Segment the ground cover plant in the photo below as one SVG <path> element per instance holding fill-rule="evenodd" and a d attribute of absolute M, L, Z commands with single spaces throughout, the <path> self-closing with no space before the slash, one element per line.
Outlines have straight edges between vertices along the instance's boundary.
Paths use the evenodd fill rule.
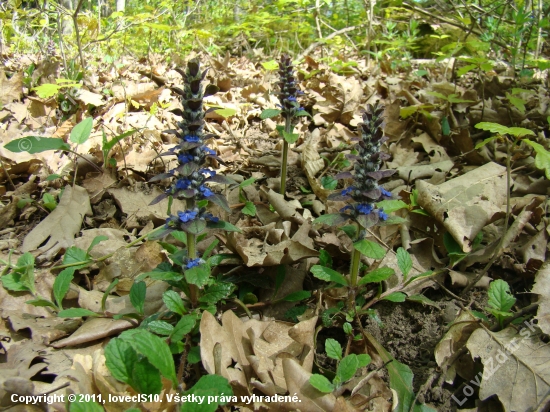
<path fill-rule="evenodd" d="M 379 3 L 350 0 L 346 2 L 101 2 L 9 2 L 1 6 L 0 151 L 0 400 L 1 410 L 88 411 L 436 411 L 543 411 L 550 405 L 548 264 L 547 195 L 550 182 L 547 2 Z"/>

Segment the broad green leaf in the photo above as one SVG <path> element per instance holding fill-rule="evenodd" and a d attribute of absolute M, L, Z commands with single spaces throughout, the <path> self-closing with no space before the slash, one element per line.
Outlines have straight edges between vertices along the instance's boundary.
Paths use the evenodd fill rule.
<path fill-rule="evenodd" d="M 223 108 L 215 110 L 215 113 L 225 118 L 228 118 L 235 115 L 238 112 L 234 109 L 230 108 Z"/>
<path fill-rule="evenodd" d="M 66 294 L 69 290 L 71 282 L 74 277 L 75 267 L 69 267 L 61 271 L 57 276 L 54 282 L 53 288 L 53 292 L 55 300 L 59 309 L 62 309 L 62 301 Z"/>
<path fill-rule="evenodd" d="M 58 313 L 58 317 L 64 318 L 83 317 L 88 316 L 92 316 L 96 317 L 100 315 L 95 312 L 91 311 L 87 309 L 79 308 L 70 308 L 72 309 L 67 309 L 63 310 Z"/>
<path fill-rule="evenodd" d="M 433 91 L 425 91 L 427 92 L 423 92 L 427 95 L 437 97 L 443 100 L 447 101 L 448 99 L 449 98 L 445 95 L 441 93 Z"/>
<path fill-rule="evenodd" d="M 227 231 L 237 232 L 241 232 L 241 230 L 237 227 L 230 223 L 222 220 L 217 221 L 219 222 L 208 222 L 207 228 L 218 228 Z"/>
<path fill-rule="evenodd" d="M 346 334 L 349 335 L 353 332 L 353 328 L 351 324 L 349 322 L 345 322 L 343 325 L 343 329 Z"/>
<path fill-rule="evenodd" d="M 460 77 L 469 72 L 477 68 L 478 67 L 474 64 L 470 64 L 462 67 L 457 70 L 457 76 Z"/>
<path fill-rule="evenodd" d="M 541 145 L 535 142 L 525 139 L 524 142 L 530 145 L 534 149 L 536 153 L 535 162 L 535 166 L 540 169 L 545 171 L 546 178 L 550 180 L 550 153 Z"/>
<path fill-rule="evenodd" d="M 51 307 L 57 310 L 59 308 L 54 303 L 49 300 L 39 297 L 38 298 L 27 301 L 25 303 L 35 306 L 42 307 Z"/>
<path fill-rule="evenodd" d="M 368 273 L 359 280 L 358 285 L 363 285 L 369 283 L 376 283 L 381 282 L 387 279 L 391 276 L 395 274 L 395 272 L 392 268 L 386 267 L 381 267 L 383 268 L 378 268 Z"/>
<path fill-rule="evenodd" d="M 52 97 L 58 93 L 61 88 L 59 85 L 46 83 L 38 86 L 32 89 L 32 90 L 36 92 L 39 97 L 43 99 L 48 99 Z"/>
<path fill-rule="evenodd" d="M 311 269 L 312 274 L 317 278 L 329 282 L 334 282 L 340 285 L 344 286 L 348 286 L 348 281 L 343 275 L 336 271 L 332 269 L 318 265 L 314 265 Z"/>
<path fill-rule="evenodd" d="M 328 190 L 335 190 L 338 185 L 338 180 L 335 179 L 331 176 L 323 176 L 321 179 L 321 183 L 323 187 L 324 188 Z"/>
<path fill-rule="evenodd" d="M 400 269 L 405 278 L 407 277 L 409 273 L 412 268 L 413 264 L 410 254 L 403 248 L 399 247 L 396 253 L 397 260 L 398 266 Z"/>
<path fill-rule="evenodd" d="M 51 150 L 70 150 L 70 146 L 63 141 L 63 139 L 57 138 L 44 138 L 32 136 L 22 138 L 13 140 L 3 147 L 14 153 L 27 152 L 33 154 Z"/>
<path fill-rule="evenodd" d="M 160 394 L 163 387 L 160 373 L 158 369 L 149 362 L 147 358 L 142 358 L 135 363 L 132 372 L 132 377 L 133 383 L 132 387 L 140 393 L 149 395 L 150 394 Z"/>
<path fill-rule="evenodd" d="M 261 113 L 260 118 L 263 120 L 277 116 L 281 113 L 281 110 L 277 109 L 266 109 Z"/>
<path fill-rule="evenodd" d="M 83 120 L 79 123 L 71 130 L 70 137 L 71 141 L 77 144 L 83 144 L 89 139 L 93 125 L 93 118 L 90 117 Z"/>
<path fill-rule="evenodd" d="M 20 273 L 13 272 L 8 274 L 1 277 L 0 280 L 4 288 L 11 291 L 18 292 L 31 290 L 26 285 L 22 283 L 21 278 L 22 277 Z"/>
<path fill-rule="evenodd" d="M 330 338 L 328 338 L 325 342 L 325 350 L 327 354 L 328 357 L 333 359 L 338 360 L 342 359 L 342 347 L 339 342 L 334 339 Z"/>
<path fill-rule="evenodd" d="M 202 376 L 196 384 L 190 389 L 183 394 L 188 395 L 193 394 L 197 396 L 209 397 L 208 396 L 216 397 L 220 400 L 222 396 L 229 397 L 233 395 L 233 390 L 226 378 L 214 374 Z M 211 402 L 204 402 L 201 404 L 196 403 L 187 405 L 183 409 L 190 412 L 215 412 L 220 404 L 225 404 L 228 402 L 218 402 L 215 401 Z"/>
<path fill-rule="evenodd" d="M 525 114 L 526 109 L 525 105 L 526 101 L 522 99 L 511 95 L 512 94 L 506 93 L 506 96 L 512 105 L 513 105 L 517 108 L 520 113 Z"/>
<path fill-rule="evenodd" d="M 256 214 L 256 207 L 253 202 L 247 201 L 246 200 L 245 205 L 241 211 L 243 214 L 251 216 L 255 216 Z"/>
<path fill-rule="evenodd" d="M 334 391 L 336 386 L 332 384 L 325 376 L 318 374 L 312 374 L 309 379 L 309 383 L 315 388 L 319 391 L 323 393 L 330 393 Z"/>
<path fill-rule="evenodd" d="M 71 267 L 75 269 L 79 269 L 87 266 L 91 260 L 87 252 L 75 246 L 73 246 L 68 248 L 63 258 L 63 265 L 75 265 Z M 73 264 L 80 263 L 78 266 Z"/>
<path fill-rule="evenodd" d="M 287 143 L 291 144 L 295 143 L 298 139 L 299 138 L 299 134 L 295 133 L 288 133 L 285 131 L 283 131 L 283 137 L 284 139 Z"/>
<path fill-rule="evenodd" d="M 488 304 L 492 308 L 502 312 L 509 312 L 517 300 L 511 295 L 510 288 L 507 282 L 501 279 L 499 279 L 491 282 L 489 287 L 488 296 L 489 297 Z"/>
<path fill-rule="evenodd" d="M 404 202 L 401 200 L 390 199 L 392 200 L 384 200 L 376 203 L 377 207 L 384 210 L 384 212 L 388 214 L 396 211 L 402 209 L 407 209 L 408 205 Z"/>
<path fill-rule="evenodd" d="M 87 250 L 88 253 L 97 245 L 101 242 L 107 240 L 109 240 L 109 237 L 104 235 L 95 236 L 91 243 Z"/>
<path fill-rule="evenodd" d="M 305 110 L 299 110 L 293 115 L 296 117 L 309 116 L 307 117 L 313 118 L 310 113 L 309 113 Z"/>
<path fill-rule="evenodd" d="M 420 110 L 420 107 L 418 106 L 406 106 L 408 107 L 404 107 L 400 108 L 400 117 L 404 119 L 405 119 L 411 116 L 419 110 Z"/>
<path fill-rule="evenodd" d="M 365 367 L 370 364 L 371 360 L 371 357 L 367 354 L 359 354 L 361 355 L 357 355 L 358 365 L 359 368 Z"/>
<path fill-rule="evenodd" d="M 498 138 L 498 135 L 494 135 L 490 137 L 485 139 L 482 141 L 476 144 L 474 148 L 476 150 L 484 146 Z"/>
<path fill-rule="evenodd" d="M 275 60 L 269 60 L 271 61 L 263 62 L 261 63 L 264 68 L 265 69 L 270 71 L 277 70 L 279 67 L 279 63 Z"/>
<path fill-rule="evenodd" d="M 239 184 L 239 188 L 243 188 L 253 184 L 254 183 L 256 179 L 253 177 L 250 178 L 245 180 Z"/>
<path fill-rule="evenodd" d="M 200 347 L 198 346 L 193 346 L 190 350 L 188 354 L 188 358 L 187 360 L 189 364 L 195 364 L 200 362 L 201 360 L 200 351 Z"/>
<path fill-rule="evenodd" d="M 36 294 L 35 286 L 34 265 L 35 260 L 33 255 L 29 252 L 26 252 L 18 258 L 17 263 L 17 269 L 13 272 L 20 274 L 19 282 L 23 285 L 30 291 L 34 294 Z"/>
<path fill-rule="evenodd" d="M 342 359 L 339 363 L 337 367 L 336 373 L 336 377 L 338 378 L 340 383 L 345 383 L 354 376 L 357 371 L 359 367 L 359 362 L 356 354 L 350 354 Z"/>
<path fill-rule="evenodd" d="M 435 307 L 439 307 L 435 302 L 423 295 L 422 295 L 416 294 L 418 295 L 412 295 L 406 298 L 409 302 L 410 301 L 416 302 Z"/>
<path fill-rule="evenodd" d="M 120 337 L 126 339 L 134 348 L 138 352 L 145 356 L 153 366 L 154 366 L 160 371 L 163 376 L 172 381 L 174 385 L 177 385 L 177 380 L 173 358 L 167 343 L 162 339 L 143 329 L 137 329 L 128 334 L 121 334 Z"/>
<path fill-rule="evenodd" d="M 104 135 L 105 137 L 104 142 L 102 148 L 103 153 L 105 157 L 109 154 L 110 150 L 120 141 L 125 138 L 135 133 L 138 130 L 131 130 L 114 137 L 114 138 L 109 141 L 106 141 L 106 136 Z"/>
<path fill-rule="evenodd" d="M 167 336 L 171 335 L 173 333 L 174 327 L 174 326 L 164 321 L 157 320 L 151 322 L 147 324 L 147 328 L 152 332 L 158 335 Z"/>
<path fill-rule="evenodd" d="M 138 355 L 134 348 L 126 341 L 118 338 L 115 338 L 110 340 L 108 344 L 105 347 L 105 351 L 106 364 L 113 377 L 125 383 L 132 384 L 132 372 L 134 364 L 137 363 Z"/>
<path fill-rule="evenodd" d="M 367 257 L 374 259 L 381 259 L 386 255 L 386 250 L 381 246 L 378 243 L 365 239 L 354 243 L 354 248 L 362 254 Z"/>
<path fill-rule="evenodd" d="M 175 326 L 172 333 L 171 338 L 172 341 L 179 341 L 183 340 L 184 336 L 192 331 L 195 325 L 196 321 L 196 317 L 192 315 L 184 315 L 178 322 Z"/>
<path fill-rule="evenodd" d="M 283 301 L 290 302 L 295 302 L 303 300 L 308 298 L 311 296 L 311 292 L 302 290 L 303 291 L 297 291 L 289 294 L 282 299 Z"/>
<path fill-rule="evenodd" d="M 172 290 L 168 290 L 164 292 L 162 299 L 165 304 L 169 310 L 180 315 L 183 315 L 188 312 L 186 310 L 182 299 L 180 295 L 176 291 Z"/>
<path fill-rule="evenodd" d="M 330 267 L 333 265 L 333 261 L 332 257 L 325 249 L 321 249 L 319 252 L 319 262 L 321 266 Z"/>
<path fill-rule="evenodd" d="M 404 293 L 400 292 L 395 292 L 388 295 L 381 299 L 383 300 L 387 300 L 393 302 L 403 302 L 406 300 L 406 296 Z"/>
<path fill-rule="evenodd" d="M 188 283 L 201 287 L 206 284 L 210 275 L 209 271 L 204 265 L 200 265 L 184 271 L 184 276 Z"/>
<path fill-rule="evenodd" d="M 227 297 L 232 293 L 235 287 L 232 283 L 220 282 L 215 284 L 207 288 L 207 289 L 202 295 L 199 299 L 200 302 L 206 302 L 204 303 L 214 304 Z"/>
<path fill-rule="evenodd" d="M 142 281 L 138 281 L 133 284 L 130 290 L 129 296 L 131 304 L 136 310 L 139 314 L 143 314 L 144 306 L 146 295 L 146 284 Z"/>
<path fill-rule="evenodd" d="M 89 400 L 89 401 L 76 402 L 72 402 L 70 405 L 69 412 L 104 412 L 104 408 L 97 403 L 97 402 Z"/>
<path fill-rule="evenodd" d="M 490 131 L 493 133 L 497 133 L 503 135 L 507 134 L 518 138 L 529 135 L 535 135 L 535 133 L 531 130 L 519 127 L 508 127 L 501 125 L 497 123 L 485 122 L 481 122 L 477 124 L 476 123 L 475 128 L 483 130 Z"/>
<path fill-rule="evenodd" d="M 442 134 L 445 136 L 449 136 L 451 131 L 451 129 L 448 118 L 449 117 L 446 116 L 442 117 L 441 122 Z"/>

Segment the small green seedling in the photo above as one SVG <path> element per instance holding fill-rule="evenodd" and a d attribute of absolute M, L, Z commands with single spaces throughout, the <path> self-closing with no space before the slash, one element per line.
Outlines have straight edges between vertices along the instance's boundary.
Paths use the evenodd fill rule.
<path fill-rule="evenodd" d="M 511 310 L 516 301 L 516 300 L 511 294 L 509 284 L 503 280 L 499 279 L 492 282 L 489 287 L 488 296 L 489 297 L 487 310 L 495 317 L 501 329 L 503 328 L 504 319 L 513 316 Z"/>

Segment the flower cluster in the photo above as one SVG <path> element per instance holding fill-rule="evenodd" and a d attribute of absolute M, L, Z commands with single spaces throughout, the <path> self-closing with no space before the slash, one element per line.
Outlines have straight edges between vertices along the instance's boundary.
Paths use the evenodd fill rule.
<path fill-rule="evenodd" d="M 380 151 L 382 143 L 388 139 L 384 137 L 383 124 L 383 106 L 377 105 L 367 105 L 367 109 L 363 116 L 363 123 L 358 124 L 362 136 L 358 139 L 357 150 L 357 155 L 349 155 L 350 159 L 354 161 L 354 174 L 347 172 L 337 174 L 335 178 L 340 179 L 353 177 L 354 181 L 352 185 L 340 192 L 329 196 L 330 200 L 353 200 L 352 204 L 342 208 L 341 213 L 349 209 L 351 217 L 355 219 L 365 228 L 375 225 L 380 220 L 386 220 L 389 216 L 381 209 L 377 209 L 375 203 L 385 199 L 391 199 L 391 193 L 379 186 L 378 181 L 393 174 L 396 170 L 380 170 L 382 163 L 388 156 Z"/>
<path fill-rule="evenodd" d="M 279 72 L 280 80 L 278 84 L 280 89 L 279 96 L 281 104 L 282 115 L 287 119 L 292 119 L 296 117 L 297 113 L 304 110 L 297 101 L 297 97 L 304 92 L 298 91 L 297 83 L 294 74 L 294 67 L 292 63 L 292 60 L 288 54 L 282 54 L 279 64 Z"/>
<path fill-rule="evenodd" d="M 170 227 L 177 227 L 181 230 L 189 231 L 191 227 L 203 227 L 202 224 L 191 225 L 196 221 L 215 221 L 205 208 L 196 208 L 196 202 L 206 199 L 218 205 L 227 210 L 229 209 L 226 199 L 222 196 L 213 192 L 206 184 L 215 183 L 229 184 L 234 182 L 223 176 L 217 175 L 215 171 L 206 166 L 207 159 L 212 158 L 222 162 L 216 155 L 217 154 L 204 143 L 206 139 L 213 136 L 204 134 L 204 121 L 203 98 L 215 94 L 218 90 L 217 86 L 211 84 L 204 88 L 202 84 L 208 70 L 201 71 L 199 60 L 191 60 L 188 64 L 186 70 L 176 69 L 184 79 L 183 89 L 175 87 L 173 89 L 181 98 L 183 109 L 181 113 L 183 118 L 177 124 L 178 130 L 172 131 L 179 139 L 179 143 L 174 147 L 160 156 L 176 156 L 178 160 L 178 166 L 167 173 L 159 174 L 149 181 L 153 182 L 168 178 L 175 178 L 169 188 L 162 194 L 153 200 L 152 204 L 156 204 L 168 196 L 172 196 L 178 199 L 186 199 L 188 210 L 178 212 L 176 216 L 170 216 L 167 220 L 167 227 L 171 221 Z"/>

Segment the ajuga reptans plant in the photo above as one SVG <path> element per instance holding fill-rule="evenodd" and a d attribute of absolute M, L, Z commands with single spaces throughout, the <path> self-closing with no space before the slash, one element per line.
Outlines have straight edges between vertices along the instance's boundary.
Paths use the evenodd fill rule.
<path fill-rule="evenodd" d="M 344 172 L 335 176 L 336 179 L 353 178 L 352 185 L 341 191 L 329 196 L 328 200 L 345 200 L 351 203 L 341 209 L 340 213 L 324 215 L 317 219 L 316 222 L 334 225 L 339 225 L 350 219 L 356 223 L 355 237 L 354 241 L 359 241 L 365 238 L 367 228 L 387 221 L 388 217 L 384 210 L 376 206 L 377 202 L 384 200 L 391 199 L 392 195 L 378 184 L 379 180 L 392 175 L 396 170 L 380 170 L 382 162 L 389 156 L 381 151 L 381 144 L 388 139 L 384 136 L 383 125 L 383 106 L 377 105 L 367 105 L 367 109 L 363 116 L 363 122 L 359 124 L 360 137 L 355 140 L 359 141 L 356 146 L 357 154 L 347 155 L 354 163 L 354 172 Z M 355 247 L 352 253 L 352 259 L 350 271 L 350 302 L 354 302 L 361 254 Z"/>
<path fill-rule="evenodd" d="M 297 118 L 301 116 L 307 116 L 308 114 L 299 104 L 297 100 L 298 96 L 303 93 L 298 88 L 296 79 L 294 73 L 294 67 L 291 59 L 289 55 L 283 54 L 280 59 L 279 66 L 279 75 L 280 79 L 278 85 L 280 90 L 278 94 L 280 102 L 280 109 L 272 109 L 264 110 L 261 115 L 262 119 L 278 116 L 280 114 L 284 118 L 285 122 L 284 126 L 277 126 L 280 135 L 283 139 L 283 145 L 281 165 L 281 174 L 280 193 L 284 195 L 286 188 L 287 162 L 289 144 L 295 143 L 300 135 L 293 133 L 294 126 L 297 122 Z"/>
<path fill-rule="evenodd" d="M 164 153 L 160 156 L 177 156 L 178 164 L 176 168 L 153 178 L 149 182 L 158 181 L 167 178 L 173 178 L 171 185 L 165 192 L 153 200 L 152 205 L 168 197 L 174 198 L 186 201 L 186 210 L 172 214 L 167 218 L 165 228 L 161 236 L 174 231 L 181 231 L 187 234 L 187 255 L 182 258 L 181 265 L 184 272 L 200 266 L 206 263 L 197 255 L 196 246 L 196 236 L 200 234 L 208 227 L 212 228 L 237 229 L 227 223 L 221 221 L 206 210 L 208 200 L 230 212 L 230 208 L 224 196 L 216 193 L 209 187 L 207 183 L 235 184 L 232 180 L 224 176 L 219 175 L 207 165 L 210 157 L 223 164 L 214 151 L 205 144 L 205 140 L 213 136 L 204 133 L 204 122 L 203 98 L 214 94 L 218 91 L 218 87 L 211 84 L 205 87 L 202 83 L 208 70 L 201 71 L 200 64 L 197 60 L 191 60 L 188 64 L 186 70 L 176 69 L 184 79 L 183 89 L 173 87 L 174 91 L 181 96 L 183 109 L 182 113 L 183 119 L 177 123 L 178 129 L 172 132 L 178 137 L 179 141 L 175 147 Z M 193 304 L 197 303 L 197 285 L 190 284 L 187 292 Z"/>

